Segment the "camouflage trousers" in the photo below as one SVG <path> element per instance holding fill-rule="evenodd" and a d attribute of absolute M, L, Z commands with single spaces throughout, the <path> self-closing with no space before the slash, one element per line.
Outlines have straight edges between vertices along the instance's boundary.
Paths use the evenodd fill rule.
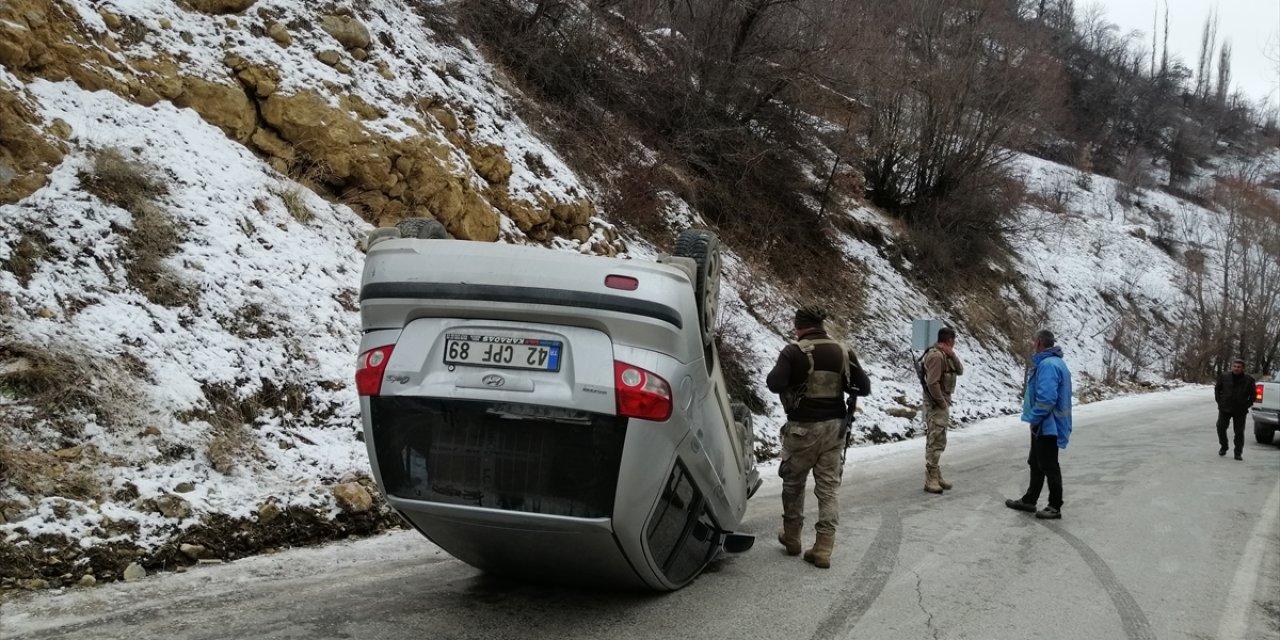
<path fill-rule="evenodd" d="M 805 491 L 808 476 L 812 470 L 815 484 L 814 493 L 818 501 L 819 513 L 815 529 L 819 533 L 834 534 L 839 521 L 838 489 L 842 476 L 842 454 L 844 443 L 841 433 L 843 420 L 835 419 L 818 422 L 787 422 L 782 429 L 782 449 L 779 475 L 783 481 L 782 498 L 784 523 L 802 524 L 804 517 Z"/>
<path fill-rule="evenodd" d="M 931 468 L 938 467 L 941 455 L 946 448 L 947 438 L 947 432 L 950 422 L 949 407 L 940 407 L 926 403 L 925 410 L 926 436 L 925 455 L 926 467 Z"/>

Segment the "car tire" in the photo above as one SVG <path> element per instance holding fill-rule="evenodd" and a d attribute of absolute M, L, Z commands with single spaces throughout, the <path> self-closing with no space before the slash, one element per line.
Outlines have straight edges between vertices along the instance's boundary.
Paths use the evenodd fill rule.
<path fill-rule="evenodd" d="M 721 267 L 720 243 L 717 236 L 708 230 L 696 229 L 686 229 L 677 236 L 672 255 L 694 259 L 697 265 L 697 274 L 695 282 L 695 293 L 699 318 L 699 327 L 704 345 L 712 344 L 718 325 Z"/>
<path fill-rule="evenodd" d="M 1256 441 L 1261 444 L 1271 444 L 1274 438 L 1276 429 L 1255 425 L 1254 429 Z"/>
<path fill-rule="evenodd" d="M 402 219 L 396 226 L 403 238 L 424 239 L 448 239 L 447 229 L 439 221 L 429 218 L 415 218 Z"/>

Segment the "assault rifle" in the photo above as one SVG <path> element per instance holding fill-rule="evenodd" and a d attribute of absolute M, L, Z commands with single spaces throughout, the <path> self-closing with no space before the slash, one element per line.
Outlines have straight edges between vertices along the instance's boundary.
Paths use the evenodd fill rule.
<path fill-rule="evenodd" d="M 846 404 L 847 410 L 843 422 L 841 432 L 844 442 L 844 447 L 841 458 L 841 467 L 843 467 L 847 457 L 847 452 L 853 441 L 853 424 L 856 420 L 856 415 L 857 395 L 850 394 Z M 854 391 L 857 391 L 856 386 Z"/>

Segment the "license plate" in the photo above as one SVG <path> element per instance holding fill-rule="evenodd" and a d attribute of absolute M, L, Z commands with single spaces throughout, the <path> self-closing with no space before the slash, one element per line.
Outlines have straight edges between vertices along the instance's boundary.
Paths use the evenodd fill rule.
<path fill-rule="evenodd" d="M 478 366 L 559 372 L 562 345 L 559 341 L 520 337 L 511 337 L 471 334 L 446 334 L 443 362 L 449 365 Z"/>

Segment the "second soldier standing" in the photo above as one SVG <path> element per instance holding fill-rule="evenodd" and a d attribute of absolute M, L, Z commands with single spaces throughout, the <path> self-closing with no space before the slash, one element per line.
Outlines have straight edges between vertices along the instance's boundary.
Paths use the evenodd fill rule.
<path fill-rule="evenodd" d="M 931 493 L 941 493 L 952 488 L 952 484 L 943 478 L 940 466 L 940 458 L 946 447 L 947 433 L 950 422 L 950 410 L 957 377 L 963 374 L 963 366 L 954 352 L 956 334 L 953 328 L 944 327 L 938 330 L 937 342 L 926 351 L 922 359 L 922 375 L 926 430 L 926 444 L 925 448 L 926 476 L 924 490 Z"/>
<path fill-rule="evenodd" d="M 827 313 L 822 308 L 810 305 L 797 309 L 794 321 L 795 340 L 785 347 L 767 378 L 768 388 L 779 395 L 788 419 L 782 430 L 782 450 L 779 474 L 783 481 L 783 528 L 777 537 L 789 555 L 800 555 L 804 516 L 805 490 L 808 476 L 812 470 L 819 509 L 815 543 L 804 555 L 804 559 L 821 568 L 829 568 L 836 527 L 839 521 L 838 490 L 841 481 L 848 407 L 844 395 L 865 396 L 870 393 L 870 382 L 852 350 L 846 345 L 827 336 L 823 324 Z"/>

